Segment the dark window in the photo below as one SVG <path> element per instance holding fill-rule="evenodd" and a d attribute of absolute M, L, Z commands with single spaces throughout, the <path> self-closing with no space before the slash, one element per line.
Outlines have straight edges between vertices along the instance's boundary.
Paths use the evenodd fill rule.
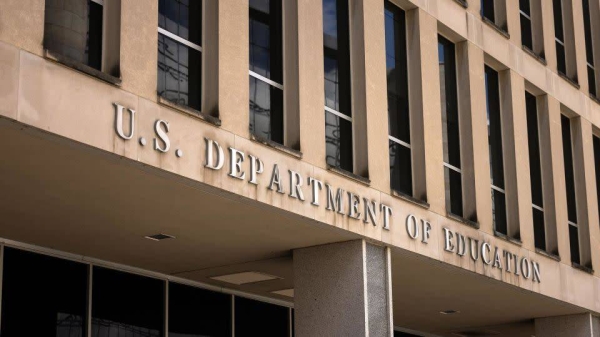
<path fill-rule="evenodd" d="M 176 104 L 187 106 L 196 110 L 201 110 L 202 44 L 202 1 L 159 0 L 159 15 L 158 22 L 159 26 L 158 41 L 158 95 Z"/>
<path fill-rule="evenodd" d="M 571 128 L 570 119 L 562 114 L 561 117 L 562 137 L 563 143 L 563 154 L 565 174 L 565 179 L 567 198 L 568 221 L 570 238 L 571 254 L 572 262 L 580 263 L 579 247 L 578 226 L 575 185 L 574 174 L 574 168 L 572 147 Z"/>
<path fill-rule="evenodd" d="M 102 34 L 103 6 L 97 2 L 90 0 L 75 0 L 66 2 L 60 1 L 46 1 L 45 14 L 44 41 L 44 47 L 49 50 L 57 53 L 70 59 L 87 65 L 97 70 L 101 70 L 102 51 Z"/>
<path fill-rule="evenodd" d="M 589 0 L 582 0 L 584 25 L 585 36 L 586 52 L 587 65 L 588 77 L 589 91 L 591 95 L 595 96 L 597 95 L 596 88 L 596 83 L 595 64 L 594 60 L 593 39 L 591 24 L 591 15 L 589 3 Z"/>
<path fill-rule="evenodd" d="M 521 33 L 522 45 L 533 51 L 533 44 L 532 25 L 530 0 L 519 0 L 520 8 L 520 13 Z"/>
<path fill-rule="evenodd" d="M 596 180 L 597 199 L 598 205 L 598 209 L 600 212 L 600 139 L 599 137 L 594 135 L 593 137 L 594 159 L 595 168 Z"/>
<path fill-rule="evenodd" d="M 385 28 L 388 107 L 389 134 L 390 144 L 391 187 L 398 192 L 412 196 L 412 183 L 410 123 L 408 92 L 407 49 L 405 12 L 386 0 L 385 5 Z"/>
<path fill-rule="evenodd" d="M 4 252 L 4 259 L 2 293 L 2 316 L 1 335 L 7 337 L 34 336 L 58 336 L 81 337 L 85 336 L 87 300 L 88 266 L 84 264 L 5 247 Z"/>
<path fill-rule="evenodd" d="M 169 283 L 169 336 L 174 337 L 199 337 L 210 336 L 212 337 L 231 336 L 231 295 L 228 295 L 174 283 Z"/>
<path fill-rule="evenodd" d="M 249 13 L 249 29 L 250 35 L 249 39 L 250 81 L 250 131 L 256 136 L 283 144 L 283 84 L 282 13 L 282 0 L 250 0 Z"/>
<path fill-rule="evenodd" d="M 490 21 L 495 23 L 495 15 L 494 0 L 481 0 L 481 14 Z"/>
<path fill-rule="evenodd" d="M 502 132 L 499 89 L 499 77 L 497 72 L 488 66 L 485 67 L 486 103 L 487 109 L 488 131 L 488 135 L 490 163 L 490 171 L 492 186 L 493 216 L 495 230 L 507 235 L 506 208 L 503 159 Z"/>
<path fill-rule="evenodd" d="M 558 72 L 564 75 L 568 74 L 567 73 L 566 68 L 566 54 L 564 36 L 563 20 L 562 7 L 562 0 L 553 0 L 553 11 L 555 30 L 555 40 L 557 56 L 557 64 Z"/>
<path fill-rule="evenodd" d="M 444 158 L 445 174 L 446 206 L 447 212 L 463 217 L 462 192 L 462 179 L 460 145 L 460 136 L 458 111 L 455 48 L 454 44 L 443 37 L 438 36 L 438 45 L 439 73 L 441 89 L 441 104 L 443 128 Z"/>
<path fill-rule="evenodd" d="M 418 335 L 412 334 L 400 331 L 394 331 L 394 337 L 421 337 Z"/>
<path fill-rule="evenodd" d="M 539 132 L 538 115 L 536 97 L 527 92 L 525 93 L 526 103 L 527 125 L 529 156 L 532 200 L 535 243 L 535 247 L 545 250 L 545 236 L 544 217 L 543 188 L 542 184 L 541 161 L 540 149 Z"/>
<path fill-rule="evenodd" d="M 240 297 L 235 297 L 235 313 L 234 317 L 235 321 L 235 335 L 238 337 L 252 337 L 256 336 L 273 337 L 278 337 L 289 336 L 290 331 L 289 322 L 289 309 L 285 307 L 275 305 L 256 301 Z"/>
<path fill-rule="evenodd" d="M 351 93 L 350 59 L 349 36 L 349 17 L 348 0 L 323 0 L 323 28 L 324 50 L 324 67 L 326 139 L 326 160 L 328 165 L 341 168 L 350 172 L 353 170 Z"/>
<path fill-rule="evenodd" d="M 94 266 L 93 270 L 92 293 L 92 337 L 99 337 L 117 335 L 126 335 L 130 337 L 156 337 L 163 336 L 164 324 L 164 281 Z"/>

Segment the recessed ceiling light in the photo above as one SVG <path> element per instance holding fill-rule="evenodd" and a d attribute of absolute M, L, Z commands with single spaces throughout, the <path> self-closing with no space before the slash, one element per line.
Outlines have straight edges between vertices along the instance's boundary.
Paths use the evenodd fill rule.
<path fill-rule="evenodd" d="M 447 310 L 443 311 L 440 311 L 440 314 L 447 315 L 456 314 L 460 313 L 460 311 L 454 310 Z"/>
<path fill-rule="evenodd" d="M 259 282 L 272 280 L 277 279 L 282 279 L 279 277 L 275 276 L 258 272 L 251 271 L 249 272 L 244 272 L 232 274 L 222 275 L 220 276 L 210 277 L 211 279 L 224 282 L 233 284 L 240 285 Z"/>
<path fill-rule="evenodd" d="M 291 289 L 285 289 L 276 291 L 272 291 L 271 293 L 279 295 L 293 298 L 294 296 L 294 290 L 293 288 Z"/>
<path fill-rule="evenodd" d="M 145 236 L 145 238 L 155 241 L 160 241 L 162 240 L 175 238 L 175 237 L 170 235 L 164 234 L 160 233 L 162 234 L 156 234 L 148 236 Z"/>

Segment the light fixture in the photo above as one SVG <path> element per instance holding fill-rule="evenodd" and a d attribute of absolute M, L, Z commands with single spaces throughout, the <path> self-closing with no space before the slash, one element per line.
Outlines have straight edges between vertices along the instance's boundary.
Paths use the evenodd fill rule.
<path fill-rule="evenodd" d="M 156 234 L 148 236 L 145 236 L 145 238 L 151 240 L 156 241 L 160 241 L 162 240 L 175 238 L 175 237 L 170 235 L 159 233 L 161 234 Z"/>
<path fill-rule="evenodd" d="M 224 275 L 211 277 L 210 278 L 214 280 L 220 281 L 237 285 L 241 285 L 246 284 L 266 281 L 283 278 L 263 273 L 252 271 L 247 271 L 249 272 L 244 272 Z"/>
<path fill-rule="evenodd" d="M 277 295 L 279 295 L 293 298 L 294 296 L 294 290 L 293 288 L 291 289 L 286 289 L 274 291 L 270 292 Z"/>
<path fill-rule="evenodd" d="M 461 312 L 460 311 L 454 310 L 443 310 L 445 311 L 440 311 L 440 314 L 447 315 L 457 314 Z"/>

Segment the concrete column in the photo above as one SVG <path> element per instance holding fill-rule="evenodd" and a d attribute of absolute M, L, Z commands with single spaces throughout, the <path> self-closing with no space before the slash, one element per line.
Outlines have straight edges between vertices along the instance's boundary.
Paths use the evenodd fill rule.
<path fill-rule="evenodd" d="M 600 319 L 588 313 L 572 315 L 541 318 L 535 319 L 535 337 L 552 337 L 556 336 L 587 337 L 600 335 Z"/>
<path fill-rule="evenodd" d="M 300 337 L 307 336 L 392 336 L 393 332 L 391 291 L 390 249 L 370 244 L 363 240 L 357 240 L 348 242 L 338 243 L 295 250 L 293 254 L 295 299 L 295 334 Z"/>
<path fill-rule="evenodd" d="M 553 16 L 553 5 L 552 1 L 541 1 L 541 11 L 543 31 L 544 41 L 544 53 L 547 64 L 550 69 L 556 72 L 557 68 L 554 25 Z"/>
<path fill-rule="evenodd" d="M 600 219 L 598 209 L 598 200 L 596 188 L 596 170 L 594 158 L 593 135 L 593 125 L 586 119 L 581 118 L 581 130 L 582 156 L 583 164 L 582 169 L 584 176 L 585 196 L 585 200 L 587 211 L 588 229 L 589 237 L 583 238 L 589 246 L 591 257 L 591 262 L 588 266 L 595 270 L 600 270 L 600 244 Z"/>

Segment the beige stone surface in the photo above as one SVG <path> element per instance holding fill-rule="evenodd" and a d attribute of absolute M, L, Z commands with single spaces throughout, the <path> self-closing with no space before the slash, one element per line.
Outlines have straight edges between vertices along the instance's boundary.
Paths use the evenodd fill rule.
<path fill-rule="evenodd" d="M 19 58 L 19 49 L 7 43 L 0 42 L 0 77 L 3 81 L 0 81 L 0 114 L 11 118 L 16 119 L 18 98 L 19 69 L 20 65 Z"/>
<path fill-rule="evenodd" d="M 0 41 L 3 41 L 38 55 L 42 55 L 43 51 L 44 18 L 45 12 L 45 0 L 5 0 L 0 3 Z"/>

